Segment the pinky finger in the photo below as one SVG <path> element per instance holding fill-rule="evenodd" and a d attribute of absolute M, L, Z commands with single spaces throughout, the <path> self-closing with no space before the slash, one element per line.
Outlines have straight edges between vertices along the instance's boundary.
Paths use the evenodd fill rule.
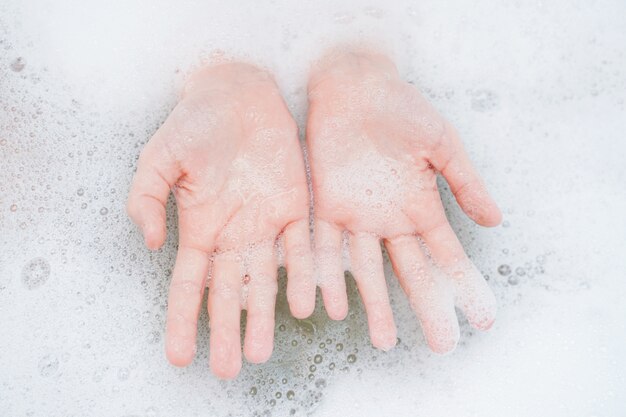
<path fill-rule="evenodd" d="M 455 349 L 460 336 L 459 324 L 455 311 L 452 291 L 444 285 L 443 281 L 434 276 L 430 263 L 424 254 L 417 239 L 412 236 L 401 236 L 385 242 L 392 264 L 394 271 L 410 301 L 411 306 L 419 320 L 428 345 L 436 353 L 448 353 Z"/>

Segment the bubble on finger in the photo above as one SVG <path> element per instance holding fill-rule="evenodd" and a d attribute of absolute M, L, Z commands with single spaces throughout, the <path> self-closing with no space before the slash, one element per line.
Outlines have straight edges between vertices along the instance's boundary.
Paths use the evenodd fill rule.
<path fill-rule="evenodd" d="M 451 283 L 454 289 L 454 296 L 456 305 L 463 311 L 471 325 L 482 330 L 486 330 L 490 328 L 495 319 L 497 307 L 495 298 L 492 291 L 486 282 L 483 276 L 473 263 L 469 260 L 465 260 L 449 266 L 442 268 L 442 272 Z"/>

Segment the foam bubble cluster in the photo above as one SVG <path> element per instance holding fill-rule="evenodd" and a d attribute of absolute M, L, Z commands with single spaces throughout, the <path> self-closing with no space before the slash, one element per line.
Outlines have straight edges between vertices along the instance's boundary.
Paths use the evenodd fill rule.
<path fill-rule="evenodd" d="M 623 329 L 626 257 L 624 180 L 626 76 L 625 2 L 504 2 L 492 0 L 472 5 L 431 1 L 276 1 L 266 8 L 242 2 L 94 1 L 7 0 L 0 5 L 0 343 L 0 415 L 84 415 L 161 416 L 184 415 L 322 416 L 427 415 L 509 415 L 513 409 L 520 416 L 621 415 L 624 410 L 625 339 Z M 443 181 L 439 183 L 449 219 L 473 262 L 497 295 L 498 317 L 489 333 L 477 333 L 460 313 L 460 341 L 453 355 L 433 355 L 385 256 L 385 269 L 400 340 L 388 353 L 370 346 L 366 320 L 352 276 L 346 273 L 351 310 L 344 322 L 329 321 L 319 299 L 311 318 L 297 321 L 290 315 L 285 295 L 285 272 L 281 269 L 276 315 L 275 352 L 267 365 L 245 365 L 235 382 L 216 381 L 209 373 L 207 314 L 202 308 L 196 359 L 190 367 L 180 370 L 167 364 L 163 352 L 167 292 L 177 248 L 176 206 L 168 203 L 168 238 L 163 248 L 150 253 L 123 208 L 139 152 L 172 109 L 190 70 L 222 55 L 253 62 L 272 72 L 303 133 L 305 129 L 308 69 L 328 48 L 341 44 L 372 45 L 393 55 L 402 77 L 414 84 L 458 128 L 470 155 L 504 212 L 505 224 L 493 230 L 479 229 L 462 215 Z M 375 204 L 384 205 L 395 189 L 375 186 L 360 178 L 361 190 L 349 190 L 336 183 L 337 192 L 361 192 Z M 351 155 L 337 155 L 350 175 L 359 175 L 349 164 Z"/>

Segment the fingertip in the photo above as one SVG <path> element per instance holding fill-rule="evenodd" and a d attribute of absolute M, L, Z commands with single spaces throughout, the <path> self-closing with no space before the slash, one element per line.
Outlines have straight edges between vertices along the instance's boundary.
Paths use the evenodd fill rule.
<path fill-rule="evenodd" d="M 495 322 L 495 317 L 493 317 L 489 320 L 487 320 L 483 322 L 483 324 L 479 327 L 476 328 L 483 331 L 487 331 L 490 330 Z"/>
<path fill-rule="evenodd" d="M 383 302 L 382 304 L 377 303 L 375 304 L 365 305 L 368 321 L 369 332 L 371 341 L 374 347 L 384 351 L 388 351 L 396 345 L 397 341 L 397 330 L 391 309 L 388 303 Z"/>
<path fill-rule="evenodd" d="M 329 307 L 325 302 L 325 307 L 328 317 L 332 320 L 336 321 L 340 321 L 344 320 L 347 316 L 348 312 L 348 309 L 347 305 L 343 306 L 338 306 L 334 305 Z"/>
<path fill-rule="evenodd" d="M 440 355 L 446 355 L 452 353 L 456 348 L 458 344 L 458 338 L 456 339 L 451 338 L 446 340 L 432 340 L 428 339 L 427 342 L 429 347 L 431 351 Z"/>
<path fill-rule="evenodd" d="M 457 303 L 463 312 L 469 323 L 473 328 L 484 331 L 490 329 L 495 321 L 497 310 L 497 301 L 494 294 L 480 273 L 476 269 L 475 273 L 469 276 L 466 282 L 462 282 L 458 283 L 457 296 Z"/>
<path fill-rule="evenodd" d="M 325 309 L 329 318 L 335 321 L 340 321 L 344 320 L 347 316 L 349 310 L 346 295 L 340 296 L 336 296 L 324 295 L 324 291 L 322 291 Z"/>
<path fill-rule="evenodd" d="M 266 362 L 270 359 L 273 352 L 273 337 L 268 340 L 263 342 L 244 343 L 244 355 L 246 359 L 249 363 L 257 364 L 261 364 Z"/>
<path fill-rule="evenodd" d="M 460 339 L 460 330 L 455 316 L 454 321 L 443 323 L 440 326 L 432 325 L 423 329 L 426 340 L 430 350 L 437 354 L 444 355 L 453 352 L 456 348 Z"/>
<path fill-rule="evenodd" d="M 288 285 L 287 296 L 288 302 L 291 314 L 297 319 L 304 319 L 313 314 L 315 307 L 315 300 L 316 294 L 314 285 L 310 286 L 301 286 L 301 288 L 290 290 Z"/>
<path fill-rule="evenodd" d="M 240 371 L 242 366 L 241 358 L 223 361 L 219 359 L 212 355 L 210 358 L 210 368 L 214 375 L 223 380 L 232 380 L 236 378 Z"/>
<path fill-rule="evenodd" d="M 170 364 L 179 367 L 183 367 L 188 366 L 192 362 L 196 352 L 196 346 L 195 341 L 190 338 L 184 337 L 166 336 L 166 357 Z"/>
<path fill-rule="evenodd" d="M 165 226 L 160 225 L 156 225 L 153 223 L 146 223 L 142 228 L 142 233 L 144 237 L 144 241 L 147 248 L 151 250 L 158 250 L 164 243 L 166 236 Z"/>
<path fill-rule="evenodd" d="M 293 317 L 300 320 L 305 319 L 309 317 L 313 314 L 315 307 L 314 303 L 305 303 L 299 301 L 295 302 L 289 302 L 290 311 Z"/>
<path fill-rule="evenodd" d="M 248 317 L 244 343 L 244 355 L 247 361 L 251 363 L 258 364 L 268 361 L 272 354 L 274 345 L 274 319 L 266 317 L 252 316 L 249 313 Z"/>
<path fill-rule="evenodd" d="M 396 329 L 394 325 L 392 330 L 381 333 L 379 332 L 373 333 L 372 331 L 370 334 L 370 338 L 373 346 L 376 348 L 386 352 L 390 350 L 396 346 L 397 342 L 397 333 Z"/>
<path fill-rule="evenodd" d="M 497 226 L 501 224 L 503 215 L 496 203 L 492 201 L 488 203 L 488 204 L 486 209 L 483 214 L 479 217 L 475 219 L 478 224 L 485 227 L 493 227 Z"/>
<path fill-rule="evenodd" d="M 474 312 L 468 314 L 467 317 L 468 321 L 472 327 L 478 330 L 485 331 L 489 330 L 495 322 L 496 314 L 495 309 L 486 309 L 482 311 Z"/>

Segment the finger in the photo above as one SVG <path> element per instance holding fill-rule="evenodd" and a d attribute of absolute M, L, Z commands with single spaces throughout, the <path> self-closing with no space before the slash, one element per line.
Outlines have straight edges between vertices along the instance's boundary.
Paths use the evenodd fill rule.
<path fill-rule="evenodd" d="M 197 322 L 209 266 L 209 253 L 192 248 L 181 246 L 178 251 L 177 257 L 169 292 L 166 331 L 166 355 L 171 364 L 178 366 L 185 366 L 191 363 L 196 351 Z"/>
<path fill-rule="evenodd" d="M 416 238 L 412 236 L 401 236 L 385 242 L 394 271 L 400 282 L 420 323 L 422 330 L 430 349 L 437 353 L 448 353 L 455 349 L 459 339 L 460 333 L 458 321 L 454 307 L 454 297 L 451 288 L 446 287 L 444 280 L 438 279 L 433 275 L 430 263 Z"/>
<path fill-rule="evenodd" d="M 227 204 L 223 198 L 210 205 L 196 206 L 190 209 L 179 206 L 179 249 L 170 287 L 169 295 L 166 340 L 166 353 L 171 363 L 180 366 L 184 366 L 190 363 L 195 353 L 198 314 L 202 301 L 203 292 L 207 277 L 217 235 L 236 206 L 231 204 Z"/>
<path fill-rule="evenodd" d="M 356 282 L 367 313 L 370 335 L 373 346 L 383 350 L 388 350 L 395 346 L 397 339 L 397 333 L 389 301 L 383 267 L 383 262 L 379 239 L 372 235 L 364 233 L 350 235 L 350 242 L 351 270 Z"/>
<path fill-rule="evenodd" d="M 284 230 L 285 246 L 285 264 L 288 276 L 287 285 L 287 297 L 292 315 L 300 320 L 311 315 L 315 307 L 316 286 L 313 277 L 313 263 L 308 218 L 290 223 Z"/>
<path fill-rule="evenodd" d="M 314 233 L 315 253 L 318 285 L 320 286 L 324 303 L 328 316 L 334 320 L 342 320 L 346 317 L 348 310 L 348 305 L 342 258 L 342 232 L 335 226 L 322 220 L 317 220 L 315 223 Z"/>
<path fill-rule="evenodd" d="M 165 144 L 167 129 L 167 121 L 156 133 L 141 153 L 133 180 L 127 204 L 127 212 L 134 223 L 140 227 L 147 247 L 154 250 L 159 248 L 165 242 L 166 232 L 166 204 L 171 189 L 179 178 L 181 174 L 173 157 Z"/>
<path fill-rule="evenodd" d="M 272 354 L 274 337 L 275 308 L 277 289 L 277 269 L 276 256 L 273 243 L 263 243 L 251 253 L 245 279 L 248 283 L 247 312 L 247 321 L 244 345 L 244 353 L 247 360 L 252 363 L 259 363 L 266 362 Z"/>
<path fill-rule="evenodd" d="M 210 344 L 210 366 L 215 375 L 223 379 L 232 379 L 238 374 L 241 368 L 240 309 L 240 289 L 243 269 L 232 254 L 217 254 L 214 259 L 212 275 L 209 288 Z"/>
<path fill-rule="evenodd" d="M 501 223 L 502 215 L 498 207 L 489 194 L 482 180 L 470 160 L 456 131 L 450 124 L 445 124 L 445 134 L 449 140 L 443 145 L 438 148 L 430 159 L 431 164 L 442 173 L 449 185 L 457 201 L 465 213 L 478 224 L 485 226 L 495 226 Z"/>
<path fill-rule="evenodd" d="M 478 329 L 484 330 L 489 329 L 495 320 L 496 308 L 495 297 L 479 271 L 467 257 L 456 235 L 446 220 L 439 220 L 431 230 L 420 233 L 430 251 L 432 259 L 440 269 L 452 279 L 456 302 L 463 312 L 472 326 Z"/>

